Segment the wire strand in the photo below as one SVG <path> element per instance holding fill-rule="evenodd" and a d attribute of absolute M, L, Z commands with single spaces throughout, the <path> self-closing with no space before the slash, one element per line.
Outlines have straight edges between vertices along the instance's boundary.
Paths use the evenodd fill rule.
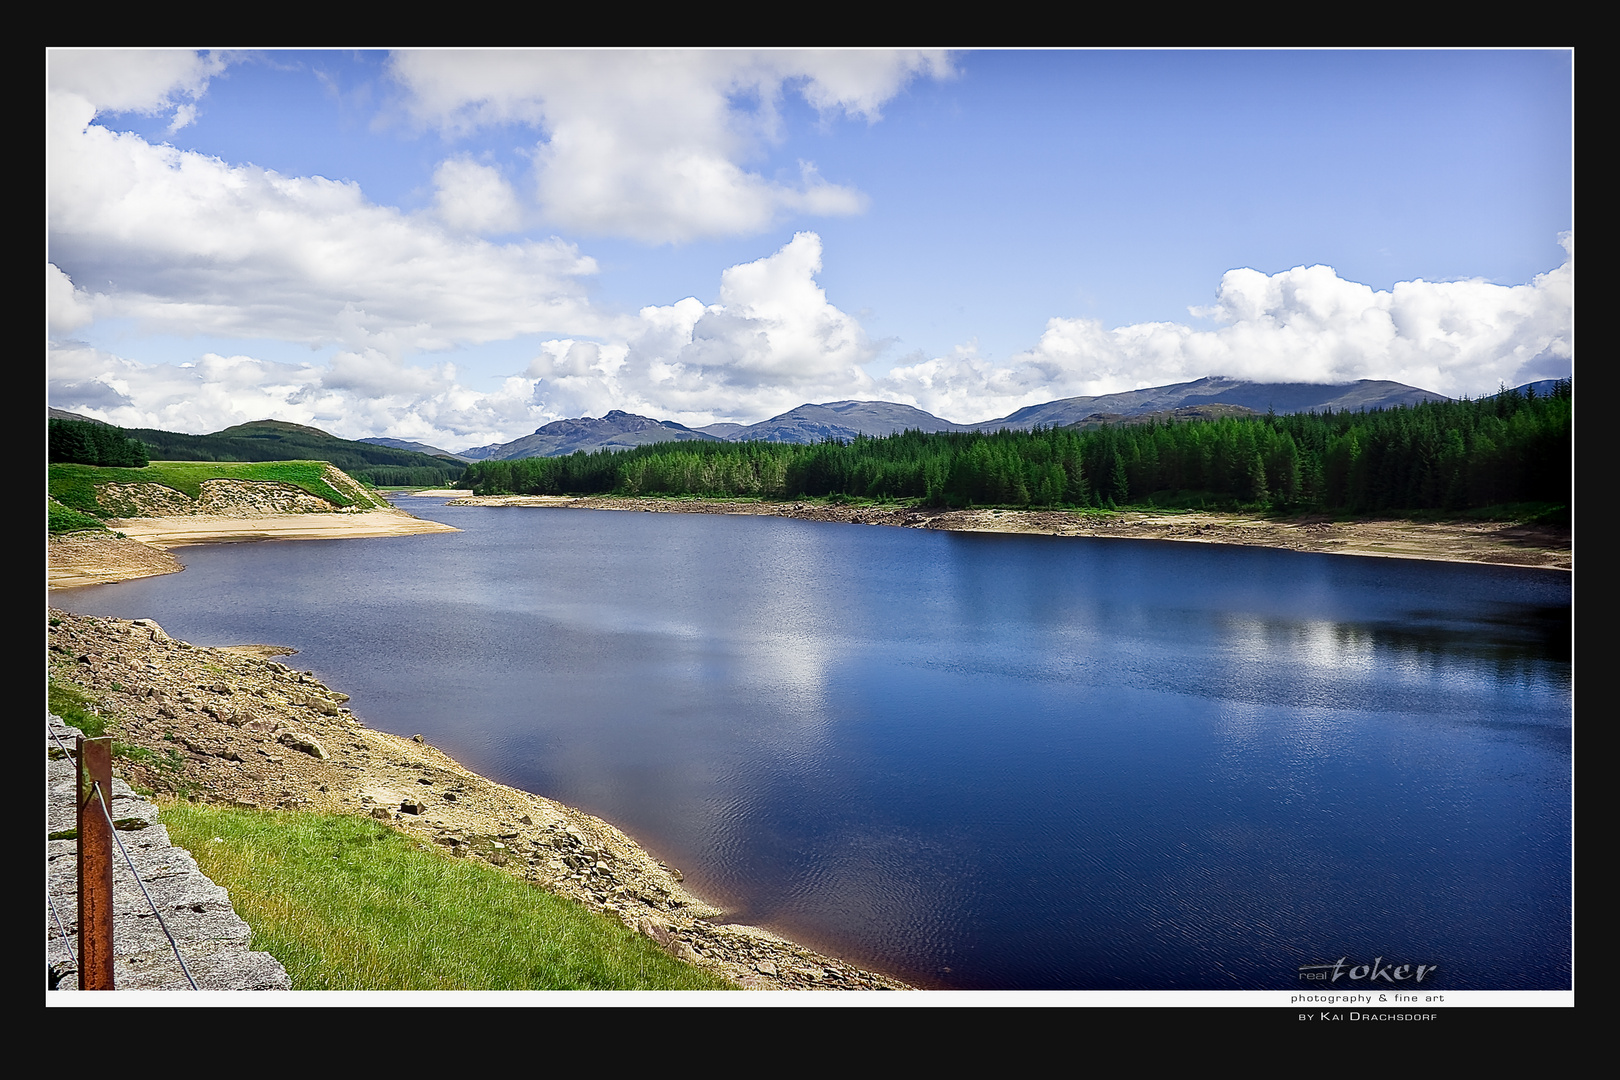
<path fill-rule="evenodd" d="M 180 952 L 178 945 L 141 879 L 127 850 L 124 846 L 111 816 L 105 795 L 102 791 L 98 782 L 92 782 L 92 792 L 96 796 L 111 833 L 126 861 L 136 882 L 156 917 L 192 990 L 199 989 Z"/>
<path fill-rule="evenodd" d="M 69 959 L 76 967 L 77 961 L 72 948 L 70 936 L 64 926 L 48 890 L 47 891 L 47 902 L 63 943 L 67 950 Z"/>
<path fill-rule="evenodd" d="M 71 942 L 71 935 L 67 932 L 54 903 L 54 899 L 51 895 L 48 880 L 47 881 L 46 897 L 48 905 L 62 942 L 67 951 L 69 960 L 77 968 L 77 960 Z M 71 760 L 72 754 L 48 724 L 47 733 L 67 757 Z"/>

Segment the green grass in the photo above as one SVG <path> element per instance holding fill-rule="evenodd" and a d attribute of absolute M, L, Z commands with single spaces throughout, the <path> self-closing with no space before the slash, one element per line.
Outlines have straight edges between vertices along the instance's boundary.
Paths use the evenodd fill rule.
<path fill-rule="evenodd" d="M 1571 507 L 1567 504 L 1529 502 L 1525 503 L 1502 504 L 1459 513 L 1454 517 L 1470 520 L 1513 522 L 1517 524 L 1558 526 L 1568 527 L 1571 523 Z"/>
<path fill-rule="evenodd" d="M 480 863 L 451 858 L 370 818 L 295 812 L 253 812 L 177 802 L 160 814 L 175 843 L 192 851 L 204 872 L 229 891 L 235 909 L 253 929 L 252 948 L 272 953 L 286 968 L 296 989 L 434 990 L 725 989 L 729 983 L 671 958 L 649 940 L 606 917 Z"/>
<path fill-rule="evenodd" d="M 79 729 L 87 738 L 100 738 L 108 736 L 115 725 L 104 712 L 105 704 L 85 690 L 66 679 L 51 674 L 48 681 L 48 711 L 60 717 L 68 724 Z M 170 749 L 164 756 L 150 749 L 114 739 L 111 748 L 113 757 L 180 774 L 183 763 L 178 753 Z M 121 690 L 119 684 L 113 683 L 113 690 Z"/>
<path fill-rule="evenodd" d="M 48 497 L 48 532 L 53 535 L 76 531 L 89 530 L 105 531 L 105 527 L 99 518 L 70 508 Z"/>
<path fill-rule="evenodd" d="M 217 479 L 287 483 L 343 508 L 355 505 L 357 500 L 339 491 L 325 480 L 327 462 L 306 460 L 263 462 L 154 462 L 145 468 L 112 468 L 60 463 L 49 465 L 49 495 L 65 506 L 86 514 L 116 516 L 115 509 L 101 506 L 96 500 L 96 485 L 110 483 L 154 483 L 172 488 L 195 500 L 200 497 L 202 481 Z M 382 505 L 382 500 L 367 496 L 369 501 Z"/>
<path fill-rule="evenodd" d="M 48 687 L 48 711 L 60 717 L 68 724 L 79 729 L 86 737 L 95 738 L 105 737 L 107 720 L 94 709 L 98 703 L 86 692 L 69 682 L 50 676 Z"/>

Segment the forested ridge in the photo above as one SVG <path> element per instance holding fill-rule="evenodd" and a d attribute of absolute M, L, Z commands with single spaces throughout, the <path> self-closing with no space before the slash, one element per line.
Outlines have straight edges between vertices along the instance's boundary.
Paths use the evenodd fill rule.
<path fill-rule="evenodd" d="M 1571 382 L 1565 379 L 1550 394 L 1510 391 L 1475 400 L 1433 402 L 1365 412 L 1311 413 L 1200 421 L 1120 423 L 1084 431 L 1068 428 L 983 433 L 908 433 L 810 445 L 778 443 L 660 443 L 628 450 L 473 463 L 461 481 L 479 494 L 590 494 L 731 496 L 789 499 L 833 496 L 920 501 L 927 505 L 1104 508 L 1127 504 L 1216 505 L 1361 513 L 1426 510 L 1451 511 L 1518 503 L 1568 504 L 1571 497 Z"/>
<path fill-rule="evenodd" d="M 326 460 L 357 480 L 371 485 L 430 486 L 449 484 L 462 472 L 461 463 L 452 459 L 337 438 L 321 430 L 279 421 L 261 421 L 240 425 L 205 436 L 150 429 L 125 429 L 97 422 L 48 419 L 48 462 L 110 466 L 143 467 L 151 460 L 230 462 L 264 462 L 290 460 Z"/>

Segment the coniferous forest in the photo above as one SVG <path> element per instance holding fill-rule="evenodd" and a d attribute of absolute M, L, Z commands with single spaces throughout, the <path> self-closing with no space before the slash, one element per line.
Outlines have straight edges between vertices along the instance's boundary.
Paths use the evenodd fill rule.
<path fill-rule="evenodd" d="M 48 463 L 73 463 L 99 466 L 143 468 L 149 464 L 148 447 L 139 440 L 130 437 L 120 428 L 96 422 L 48 419 Z"/>
<path fill-rule="evenodd" d="M 919 433 L 816 444 L 686 442 L 654 444 L 623 451 L 474 463 L 461 481 L 479 494 L 572 494 L 681 495 L 783 499 L 826 497 L 911 500 L 945 507 L 1105 508 L 1123 505 L 1215 506 L 1358 513 L 1454 511 L 1521 503 L 1568 504 L 1571 498 L 1571 381 L 1565 380 L 1548 393 L 1509 391 L 1476 400 L 1434 402 L 1366 412 L 1310 413 L 1197 421 L 1121 423 L 1083 430 L 1062 428 L 984 433 Z"/>

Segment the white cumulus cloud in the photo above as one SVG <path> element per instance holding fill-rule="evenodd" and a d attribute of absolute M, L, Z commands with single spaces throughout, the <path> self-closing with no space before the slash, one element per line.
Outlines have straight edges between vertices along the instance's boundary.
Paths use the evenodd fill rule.
<path fill-rule="evenodd" d="M 47 331 L 52 334 L 67 333 L 89 324 L 95 317 L 93 299 L 82 290 L 76 289 L 71 279 L 56 266 L 47 261 L 46 301 Z"/>
<path fill-rule="evenodd" d="M 98 112 L 136 112 L 150 115 L 177 109 L 173 131 L 195 119 L 195 99 L 203 94 L 211 78 L 225 70 L 226 60 L 220 56 L 181 50 L 138 50 L 56 49 L 47 51 L 47 79 L 49 88 L 74 95 L 91 105 Z"/>
<path fill-rule="evenodd" d="M 535 196 L 545 219 L 560 227 L 596 234 L 620 235 L 656 243 L 760 232 L 791 212 L 842 215 L 863 211 L 866 198 L 853 188 L 826 182 L 808 162 L 794 183 L 748 171 L 747 161 L 765 144 L 780 138 L 779 98 L 790 85 L 823 114 L 839 112 L 876 122 L 882 105 L 918 75 L 945 77 L 953 73 L 947 55 L 938 52 L 820 51 L 799 52 L 433 51 L 399 53 L 392 59 L 392 75 L 408 91 L 407 107 L 417 121 L 453 136 L 497 124 L 520 124 L 545 133 L 535 152 Z"/>
<path fill-rule="evenodd" d="M 998 363 L 980 356 L 971 343 L 943 356 L 896 367 L 879 380 L 865 373 L 876 352 L 857 319 L 832 304 L 817 281 L 823 253 L 818 235 L 801 231 L 774 254 L 723 271 L 717 304 L 690 298 L 644 309 L 596 340 L 572 336 L 544 341 L 524 372 L 510 376 L 492 393 L 463 386 L 452 364 L 412 365 L 378 348 L 343 349 L 325 364 L 283 365 L 246 356 L 205 355 L 191 364 L 142 365 L 71 341 L 51 346 L 49 395 L 52 404 L 125 425 L 203 432 L 266 416 L 306 423 L 348 437 L 391 435 L 455 449 L 511 440 L 550 420 L 620 409 L 697 426 L 719 420 L 755 422 L 805 403 L 852 398 L 901 400 L 960 423 L 992 419 L 1024 406 L 1075 395 L 1109 393 L 1221 374 L 1270 382 L 1341 382 L 1364 378 L 1393 379 L 1454 396 L 1568 373 L 1573 355 L 1573 238 L 1566 238 L 1567 262 L 1524 285 L 1410 281 L 1382 291 L 1342 279 L 1327 267 L 1300 267 L 1269 276 L 1252 270 L 1229 271 L 1216 289 L 1215 304 L 1198 312 L 1217 323 L 1212 330 L 1163 321 L 1108 328 L 1096 320 L 1053 317 L 1033 347 Z M 47 294 L 68 326 L 92 303 L 48 266 Z"/>
<path fill-rule="evenodd" d="M 585 302 L 581 280 L 595 272 L 595 264 L 572 244 L 554 239 L 493 244 L 368 201 L 357 184 L 318 177 L 294 177 L 163 146 L 91 123 L 98 107 L 89 99 L 64 89 L 51 89 L 47 99 L 47 219 L 49 260 L 95 301 L 97 317 L 132 317 L 149 331 L 287 340 L 400 353 L 507 339 L 527 333 L 601 332 L 607 324 Z M 502 213 L 496 202 L 469 200 L 461 182 L 456 212 L 490 223 Z"/>
<path fill-rule="evenodd" d="M 441 163 L 434 173 L 436 213 L 445 223 L 455 229 L 484 234 L 514 231 L 522 225 L 522 209 L 515 191 L 498 169 L 466 159 L 451 158 Z"/>
<path fill-rule="evenodd" d="M 47 398 L 53 405 L 127 427 L 147 427 L 196 433 L 212 431 L 243 422 L 270 417 L 309 424 L 315 416 L 306 401 L 311 388 L 318 388 L 320 371 L 312 365 L 276 364 L 241 355 L 225 357 L 211 352 L 185 364 L 141 364 L 89 346 L 69 342 L 48 349 Z"/>
<path fill-rule="evenodd" d="M 630 338 L 621 345 L 600 348 L 580 342 L 550 342 L 527 372 L 537 380 L 535 394 L 549 411 L 563 416 L 617 408 L 698 424 L 740 416 L 761 419 L 811 400 L 868 395 L 875 385 L 862 368 L 876 354 L 858 321 L 829 302 L 815 277 L 821 270 L 822 244 L 816 233 L 800 232 L 772 256 L 726 269 L 721 276 L 719 303 L 706 306 L 691 297 L 672 305 L 643 308 Z"/>
<path fill-rule="evenodd" d="M 143 364 L 79 343 L 67 342 L 48 347 L 47 399 L 55 406 L 122 426 L 204 433 L 268 417 L 313 426 L 348 439 L 382 435 L 421 441 L 451 450 L 509 440 L 552 419 L 533 399 L 533 380 L 510 377 L 495 391 L 474 391 L 460 384 L 453 365 L 409 366 L 376 352 L 336 354 L 328 364 L 285 364 L 242 354 L 205 353 L 192 362 Z"/>

